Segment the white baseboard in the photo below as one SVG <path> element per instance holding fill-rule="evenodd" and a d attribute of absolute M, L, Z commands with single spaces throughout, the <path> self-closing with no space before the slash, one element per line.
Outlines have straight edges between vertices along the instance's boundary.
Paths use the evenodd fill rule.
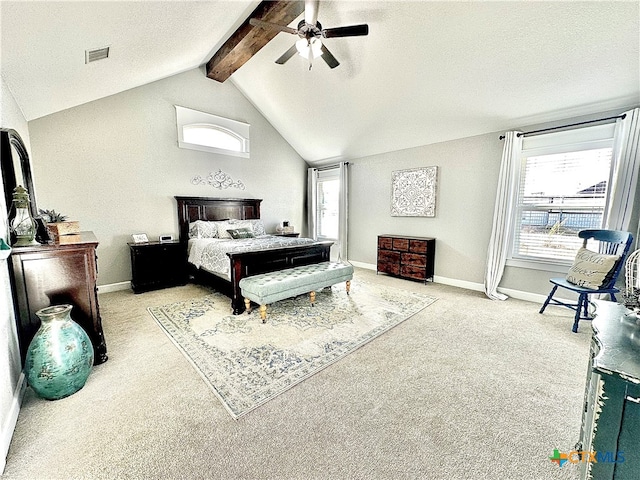
<path fill-rule="evenodd" d="M 474 291 L 484 291 L 484 285 L 481 283 L 467 281 L 440 276 L 434 276 L 434 283 L 438 283 Z M 498 288 L 498 291 L 507 295 L 513 298 L 538 303 L 542 303 L 546 300 L 546 295 L 537 294 L 508 288 Z M 98 286 L 98 293 L 108 293 L 118 291 L 131 289 L 131 281 L 127 281 L 103 285 Z M 355 267 L 376 271 L 378 267 L 374 264 L 348 260 Z"/>
<path fill-rule="evenodd" d="M 6 460 L 14 430 L 17 422 L 21 404 L 26 390 L 27 384 L 26 378 L 23 371 L 22 373 L 21 371 L 13 396 L 10 407 L 7 412 L 7 417 L 5 423 L 1 426 L 0 433 L 0 476 L 3 472 L 6 465 Z"/>
<path fill-rule="evenodd" d="M 360 262 L 348 260 L 348 262 L 352 264 L 355 267 L 357 267 L 375 271 L 377 270 L 377 266 L 374 264 L 372 264 Z"/>
<path fill-rule="evenodd" d="M 437 283 L 462 288 L 469 290 L 483 292 L 484 290 L 484 284 L 480 283 L 445 277 L 436 275 L 434 278 L 434 283 Z M 541 304 L 546 300 L 546 295 L 538 294 L 506 288 L 498 288 L 498 291 L 516 299 L 528 301 Z M 375 271 L 377 270 L 377 265 L 348 260 L 353 266 Z"/>
<path fill-rule="evenodd" d="M 538 294 L 506 288 L 498 288 L 499 292 L 516 299 L 528 301 L 541 304 L 547 299 L 547 295 Z M 566 302 L 569 300 L 562 300 Z"/>
<path fill-rule="evenodd" d="M 446 277 L 438 276 L 434 276 L 434 282 L 437 283 L 448 285 L 474 291 L 484 291 L 484 285 L 480 283 L 467 281 L 458 279 L 454 279 Z"/>
<path fill-rule="evenodd" d="M 98 294 L 104 293 L 108 293 L 117 291 L 126 290 L 131 288 L 131 281 L 126 281 L 124 282 L 120 282 L 111 284 L 101 285 L 98 286 Z"/>

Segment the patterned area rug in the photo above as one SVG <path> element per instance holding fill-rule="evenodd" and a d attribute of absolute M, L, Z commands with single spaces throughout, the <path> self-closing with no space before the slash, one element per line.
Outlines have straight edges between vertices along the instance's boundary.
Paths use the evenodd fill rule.
<path fill-rule="evenodd" d="M 433 303 L 435 299 L 426 295 L 358 281 L 352 282 L 350 295 L 346 294 L 345 283 L 318 291 L 315 306 L 311 306 L 307 294 L 268 305 L 267 324 L 261 323 L 258 308 L 254 309 L 251 314 L 231 315 L 229 311 L 229 298 L 217 293 L 189 301 L 148 308 L 153 317 L 204 378 L 234 418 L 244 415 L 352 352 Z"/>

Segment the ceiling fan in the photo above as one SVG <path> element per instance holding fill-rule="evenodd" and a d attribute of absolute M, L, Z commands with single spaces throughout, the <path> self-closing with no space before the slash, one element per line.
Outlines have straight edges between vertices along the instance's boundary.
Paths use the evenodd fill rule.
<path fill-rule="evenodd" d="M 249 23 L 254 26 L 274 29 L 299 36 L 299 40 L 280 57 L 276 60 L 276 64 L 283 64 L 297 53 L 309 60 L 309 69 L 311 69 L 314 58 L 320 56 L 332 70 L 340 64 L 322 42 L 320 38 L 333 38 L 355 36 L 368 36 L 368 24 L 363 24 L 323 29 L 317 18 L 320 0 L 305 0 L 305 18 L 299 22 L 297 29 L 257 19 L 252 17 Z"/>

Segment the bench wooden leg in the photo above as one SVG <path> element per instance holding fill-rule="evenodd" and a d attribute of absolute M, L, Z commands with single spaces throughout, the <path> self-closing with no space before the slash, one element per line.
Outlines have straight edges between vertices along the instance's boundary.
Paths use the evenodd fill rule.
<path fill-rule="evenodd" d="M 349 280 L 347 280 L 346 283 L 346 293 L 349 294 L 350 290 L 351 281 Z"/>
<path fill-rule="evenodd" d="M 245 310 L 246 308 L 247 314 L 249 314 L 251 313 L 251 303 L 249 298 L 244 298 Z"/>
<path fill-rule="evenodd" d="M 315 291 L 311 291 L 310 294 L 310 301 L 312 305 L 313 306 L 314 306 L 316 299 L 316 293 Z"/>
<path fill-rule="evenodd" d="M 262 323 L 266 323 L 266 305 L 260 305 L 260 306 L 259 310 L 262 322 Z"/>

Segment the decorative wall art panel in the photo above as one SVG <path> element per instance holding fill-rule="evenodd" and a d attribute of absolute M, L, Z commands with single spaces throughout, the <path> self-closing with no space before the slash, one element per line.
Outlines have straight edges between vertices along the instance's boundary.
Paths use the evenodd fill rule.
<path fill-rule="evenodd" d="M 436 204 L 437 166 L 436 166 L 396 171 L 392 172 L 392 188 L 391 211 L 391 216 L 419 216 L 434 217 Z"/>
<path fill-rule="evenodd" d="M 242 181 L 239 180 L 235 181 L 226 173 L 219 170 L 215 173 L 210 173 L 206 178 L 206 179 L 199 175 L 192 178 L 191 183 L 195 185 L 209 185 L 215 188 L 220 189 L 234 188 L 242 190 L 245 190 L 245 186 Z"/>

